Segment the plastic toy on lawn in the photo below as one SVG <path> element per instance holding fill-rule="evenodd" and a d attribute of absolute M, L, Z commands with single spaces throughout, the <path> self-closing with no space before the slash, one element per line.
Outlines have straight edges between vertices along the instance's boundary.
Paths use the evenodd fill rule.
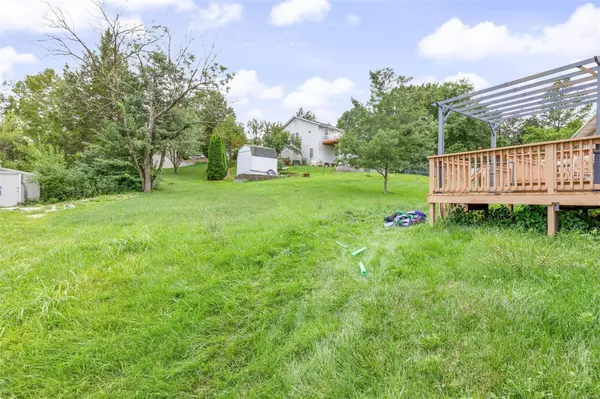
<path fill-rule="evenodd" d="M 394 227 L 398 226 L 403 227 L 409 227 L 416 224 L 422 223 L 427 221 L 427 217 L 425 213 L 418 211 L 414 210 L 408 212 L 398 211 L 392 215 L 384 218 L 384 227 Z"/>

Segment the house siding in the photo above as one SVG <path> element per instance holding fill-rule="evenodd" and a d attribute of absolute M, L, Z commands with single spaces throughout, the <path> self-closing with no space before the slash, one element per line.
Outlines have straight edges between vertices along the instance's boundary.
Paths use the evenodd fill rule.
<path fill-rule="evenodd" d="M 294 119 L 286 126 L 286 130 L 292 134 L 299 134 L 302 141 L 302 155 L 296 154 L 288 150 L 282 151 L 282 157 L 290 159 L 293 161 L 300 161 L 304 158 L 308 164 L 313 163 L 334 163 L 336 160 L 334 147 L 330 145 L 324 145 L 323 142 L 324 137 L 330 129 L 327 129 L 317 124 L 299 119 Z M 310 156 L 310 151 L 311 147 L 313 150 L 312 159 Z"/>

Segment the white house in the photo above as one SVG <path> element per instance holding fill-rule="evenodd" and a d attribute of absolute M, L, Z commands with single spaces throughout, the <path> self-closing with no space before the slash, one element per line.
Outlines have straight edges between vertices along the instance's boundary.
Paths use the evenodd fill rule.
<path fill-rule="evenodd" d="M 249 175 L 268 175 L 277 176 L 278 166 L 277 154 L 275 150 L 271 148 L 248 145 L 244 145 L 238 152 L 237 161 L 237 171 L 236 175 L 248 174 Z"/>
<path fill-rule="evenodd" d="M 10 207 L 15 206 L 28 200 L 39 199 L 40 195 L 40 186 L 35 180 L 35 175 L 31 173 L 4 168 L 0 168 L 0 207 Z"/>
<path fill-rule="evenodd" d="M 282 158 L 300 162 L 305 160 L 307 164 L 329 166 L 336 163 L 335 147 L 338 143 L 344 132 L 340 129 L 331 125 L 313 121 L 294 116 L 284 125 L 284 130 L 286 130 L 302 140 L 302 155 L 296 154 L 289 150 L 282 151 Z"/>

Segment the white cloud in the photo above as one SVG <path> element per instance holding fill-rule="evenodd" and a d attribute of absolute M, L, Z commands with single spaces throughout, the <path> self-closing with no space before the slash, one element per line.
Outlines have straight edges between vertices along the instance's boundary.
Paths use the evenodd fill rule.
<path fill-rule="evenodd" d="M 252 70 L 242 70 L 237 72 L 230 83 L 230 88 L 228 96 L 231 100 L 235 101 L 239 104 L 247 104 L 250 98 L 266 100 L 269 99 L 278 99 L 284 96 L 284 90 L 283 86 L 268 86 L 261 82 L 256 71 Z"/>
<path fill-rule="evenodd" d="M 451 75 L 446 77 L 442 79 L 438 79 L 437 77 L 430 75 L 423 76 L 415 78 L 412 83 L 416 85 L 432 83 L 456 82 L 465 79 L 469 81 L 473 85 L 474 89 L 478 90 L 486 88 L 490 86 L 489 82 L 484 78 L 474 73 L 466 72 L 458 72 L 457 74 Z"/>
<path fill-rule="evenodd" d="M 243 6 L 239 3 L 231 3 L 211 2 L 204 8 L 197 6 L 193 0 L 106 0 L 110 10 L 115 10 L 121 7 L 131 10 L 144 11 L 156 8 L 173 7 L 177 11 L 184 11 L 191 12 L 196 15 L 196 25 L 202 29 L 220 27 L 241 19 L 243 12 Z M 0 0 L 0 32 L 14 30 L 18 31 L 49 32 L 48 19 L 52 19 L 53 15 L 50 8 L 46 2 L 41 0 Z M 101 22 L 99 9 L 90 1 L 80 0 L 51 0 L 52 6 L 63 11 L 71 23 L 78 29 L 85 29 L 92 25 L 96 26 Z M 135 17 L 127 17 L 131 19 Z"/>
<path fill-rule="evenodd" d="M 262 109 L 258 108 L 252 108 L 246 113 L 247 120 L 257 119 L 261 119 L 262 118 L 264 113 L 263 113 Z"/>
<path fill-rule="evenodd" d="M 600 38 L 600 8 L 590 3 L 578 7 L 565 23 L 544 27 L 538 34 L 513 32 L 505 25 L 497 25 L 492 22 L 485 22 L 472 26 L 467 25 L 457 18 L 452 19 L 445 23 L 434 32 L 422 39 L 418 46 L 418 51 L 421 56 L 432 59 L 443 60 L 463 60 L 472 61 L 494 56 L 519 55 L 544 55 L 557 56 L 571 59 L 589 57 L 598 53 Z"/>
<path fill-rule="evenodd" d="M 326 107 L 332 98 L 337 96 L 349 94 L 355 87 L 355 83 L 346 78 L 341 78 L 331 81 L 326 80 L 319 77 L 315 77 L 307 80 L 299 87 L 297 91 L 290 93 L 284 100 L 284 106 L 288 109 L 295 109 L 302 107 L 310 109 L 315 108 L 321 108 Z"/>
<path fill-rule="evenodd" d="M 330 0 L 286 0 L 274 5 L 271 10 L 270 19 L 270 24 L 277 26 L 284 26 L 299 23 L 304 21 L 317 22 L 322 21 L 327 15 L 331 9 L 331 5 Z"/>
<path fill-rule="evenodd" d="M 243 5 L 240 3 L 220 3 L 212 2 L 205 8 L 199 8 L 196 10 L 197 16 L 195 23 L 196 27 L 200 29 L 209 29 L 221 27 L 229 24 L 235 22 L 242 20 L 243 14 Z"/>
<path fill-rule="evenodd" d="M 47 20 L 53 18 L 50 8 L 46 2 L 37 0 L 2 0 L 2 5 L 0 11 L 0 32 L 12 30 L 24 31 L 45 32 L 49 30 Z M 80 28 L 84 27 L 95 19 L 98 15 L 97 10 L 91 2 L 83 2 L 79 0 L 54 0 L 51 5 L 64 11 L 68 18 L 75 27 Z"/>
<path fill-rule="evenodd" d="M 361 19 L 358 15 L 354 14 L 347 14 L 346 17 L 346 23 L 351 26 L 357 26 L 360 24 L 361 20 Z"/>
<path fill-rule="evenodd" d="M 26 53 L 19 53 L 12 47 L 9 46 L 7 47 L 0 48 L 0 83 L 6 79 L 6 74 L 12 72 L 13 68 L 16 64 L 30 64 L 35 63 L 39 60 L 32 54 Z"/>
<path fill-rule="evenodd" d="M 138 10 L 144 10 L 153 8 L 166 7 L 175 7 L 179 11 L 187 11 L 192 10 L 196 8 L 195 4 L 193 0 L 108 0 L 108 3 L 118 4 L 129 9 Z"/>

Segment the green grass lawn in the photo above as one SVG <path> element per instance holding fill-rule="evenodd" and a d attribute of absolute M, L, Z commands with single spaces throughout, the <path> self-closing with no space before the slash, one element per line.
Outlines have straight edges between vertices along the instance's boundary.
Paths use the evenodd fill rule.
<path fill-rule="evenodd" d="M 279 398 L 388 398 L 453 397 L 578 398 L 600 396 L 600 260 L 597 240 L 565 233 L 556 238 L 509 229 L 422 225 L 406 229 L 383 229 L 382 217 L 396 210 L 426 209 L 427 177 L 392 176 L 389 196 L 382 195 L 382 179 L 377 175 L 337 174 L 325 169 L 310 168 L 312 176 L 248 183 L 204 181 L 203 166 L 182 169 L 178 177 L 167 172 L 159 192 L 76 203 L 78 208 L 51 213 L 37 220 L 16 212 L 0 212 L 0 398 Z M 357 259 L 349 256 L 350 251 L 367 245 L 370 249 Z M 364 261 L 369 275 L 360 275 L 358 261 Z"/>

